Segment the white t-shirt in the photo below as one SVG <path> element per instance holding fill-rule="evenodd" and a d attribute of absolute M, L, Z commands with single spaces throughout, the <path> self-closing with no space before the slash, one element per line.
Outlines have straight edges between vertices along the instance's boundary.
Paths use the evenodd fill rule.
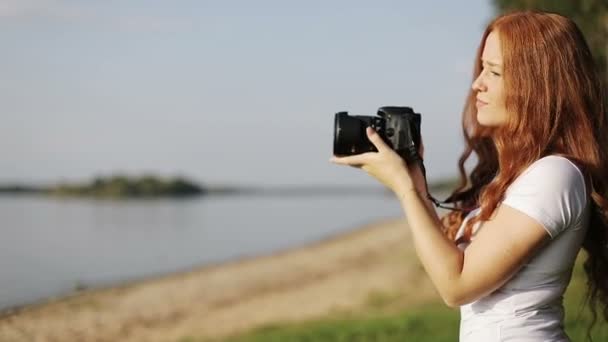
<path fill-rule="evenodd" d="M 474 302 L 461 306 L 460 342 L 483 342 L 506 341 L 530 342 L 543 341 L 570 341 L 563 329 L 564 313 L 562 303 L 562 297 L 570 280 L 574 262 L 584 239 L 587 230 L 590 208 L 584 176 L 575 164 L 562 156 L 548 156 L 540 159 L 527 168 L 507 189 L 502 203 L 520 211 L 540 222 L 550 235 L 550 242 L 541 248 L 511 279 L 496 291 Z M 458 231 L 457 237 L 462 235 L 465 222 L 473 216 L 479 213 L 478 209 L 468 214 Z M 475 223 L 472 241 L 478 229 L 483 229 L 483 222 Z M 461 244 L 458 248 L 465 249 L 468 244 Z"/>

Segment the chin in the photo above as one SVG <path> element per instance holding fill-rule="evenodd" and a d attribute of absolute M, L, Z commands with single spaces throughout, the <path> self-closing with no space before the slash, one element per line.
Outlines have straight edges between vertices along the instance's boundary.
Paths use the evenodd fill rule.
<path fill-rule="evenodd" d="M 491 106 L 489 109 L 487 105 L 482 108 L 477 110 L 477 114 L 476 117 L 479 124 L 483 126 L 496 128 L 507 125 L 509 120 L 509 113 L 503 108 L 499 106 Z"/>
<path fill-rule="evenodd" d="M 478 123 L 482 126 L 489 127 L 497 127 L 501 125 L 503 123 L 498 120 L 492 120 L 492 118 L 489 118 L 485 115 L 478 112 L 477 115 L 477 119 Z"/>
<path fill-rule="evenodd" d="M 491 123 L 491 121 L 487 119 L 484 115 L 480 115 L 478 112 L 477 117 L 477 119 L 478 123 L 482 126 L 492 126 Z"/>

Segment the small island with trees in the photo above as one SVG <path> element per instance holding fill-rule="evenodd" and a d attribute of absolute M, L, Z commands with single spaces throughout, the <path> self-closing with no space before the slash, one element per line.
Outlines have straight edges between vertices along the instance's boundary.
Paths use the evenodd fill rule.
<path fill-rule="evenodd" d="M 127 176 L 122 173 L 104 177 L 98 176 L 87 182 L 59 182 L 55 185 L 45 186 L 18 184 L 0 184 L 0 195 L 36 195 L 58 197 L 74 197 L 108 199 L 146 199 L 166 197 L 173 198 L 193 197 L 203 195 L 244 195 L 267 196 L 331 196 L 364 195 L 378 193 L 390 193 L 382 186 L 319 184 L 303 184 L 254 186 L 250 185 L 220 185 L 204 186 L 184 177 L 163 177 L 154 175 L 132 176 Z M 459 179 L 447 179 L 442 181 L 437 181 L 429 184 L 429 191 L 447 193 L 459 185 Z"/>
<path fill-rule="evenodd" d="M 182 177 L 162 178 L 157 176 L 147 175 L 139 177 L 130 177 L 123 175 L 115 175 L 107 177 L 97 177 L 88 183 L 74 184 L 61 183 L 53 186 L 43 187 L 14 185 L 6 186 L 0 186 L 0 193 L 25 194 L 40 194 L 56 196 L 110 198 L 141 198 L 164 197 L 181 197 L 201 195 L 205 193 L 206 189 L 192 181 Z"/>

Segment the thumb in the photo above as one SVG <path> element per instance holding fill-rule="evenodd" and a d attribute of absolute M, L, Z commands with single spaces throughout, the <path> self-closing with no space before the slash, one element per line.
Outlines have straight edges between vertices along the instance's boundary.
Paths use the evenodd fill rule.
<path fill-rule="evenodd" d="M 372 128 L 371 127 L 367 127 L 366 129 L 366 133 L 368 138 L 376 148 L 379 152 L 384 150 L 389 149 L 388 145 L 384 142 L 378 133 Z"/>

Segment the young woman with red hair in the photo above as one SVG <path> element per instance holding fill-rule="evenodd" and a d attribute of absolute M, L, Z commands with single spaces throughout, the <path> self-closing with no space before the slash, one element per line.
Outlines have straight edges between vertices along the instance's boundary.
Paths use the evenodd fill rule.
<path fill-rule="evenodd" d="M 474 80 L 465 104 L 462 123 L 466 147 L 459 161 L 461 184 L 451 196 L 458 209 L 440 219 L 427 195 L 426 180 L 418 164 L 409 165 L 369 127 L 366 135 L 379 151 L 332 159 L 334 163 L 359 167 L 391 189 L 400 200 L 408 221 L 417 255 L 445 303 L 461 310 L 460 341 L 569 341 L 563 326 L 564 315 L 562 297 L 568 285 L 577 254 L 582 247 L 588 255 L 584 267 L 589 279 L 589 298 L 594 317 L 599 307 L 602 320 L 608 320 L 608 124 L 605 93 L 585 39 L 573 21 L 557 14 L 536 12 L 516 12 L 496 17 L 485 30 L 475 59 Z M 466 174 L 464 164 L 474 151 L 478 162 L 470 173 Z"/>

